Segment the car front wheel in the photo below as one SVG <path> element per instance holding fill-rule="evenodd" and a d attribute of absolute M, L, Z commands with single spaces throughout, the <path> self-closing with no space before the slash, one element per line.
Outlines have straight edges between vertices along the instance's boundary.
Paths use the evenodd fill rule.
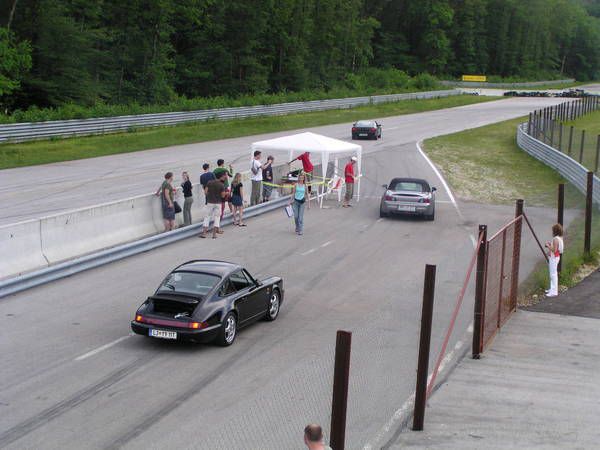
<path fill-rule="evenodd" d="M 221 325 L 219 332 L 216 339 L 216 343 L 220 346 L 228 346 L 232 345 L 235 340 L 237 333 L 237 317 L 233 312 L 229 312 L 225 317 Z"/>
<path fill-rule="evenodd" d="M 275 321 L 278 316 L 280 309 L 280 305 L 281 299 L 280 292 L 276 289 L 274 289 L 271 294 L 269 301 L 268 309 L 265 318 L 268 321 Z"/>

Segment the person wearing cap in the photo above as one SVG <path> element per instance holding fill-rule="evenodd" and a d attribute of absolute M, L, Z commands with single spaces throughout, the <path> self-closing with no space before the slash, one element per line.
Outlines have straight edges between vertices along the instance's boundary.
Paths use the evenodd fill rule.
<path fill-rule="evenodd" d="M 354 166 L 357 161 L 357 156 L 352 156 L 351 160 L 347 163 L 344 169 L 345 184 L 346 188 L 344 200 L 342 207 L 348 207 L 353 206 L 349 203 L 352 199 L 354 190 L 354 184 L 357 177 L 355 176 L 354 171 Z"/>

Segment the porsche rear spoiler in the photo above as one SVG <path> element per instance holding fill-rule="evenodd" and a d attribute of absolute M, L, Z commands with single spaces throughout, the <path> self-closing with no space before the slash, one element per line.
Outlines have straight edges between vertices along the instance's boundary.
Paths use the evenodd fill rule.
<path fill-rule="evenodd" d="M 196 305 L 202 301 L 202 299 L 195 296 L 188 296 L 181 294 L 171 295 L 155 295 L 147 297 L 150 300 L 161 300 L 177 302 L 182 303 L 189 305 Z"/>

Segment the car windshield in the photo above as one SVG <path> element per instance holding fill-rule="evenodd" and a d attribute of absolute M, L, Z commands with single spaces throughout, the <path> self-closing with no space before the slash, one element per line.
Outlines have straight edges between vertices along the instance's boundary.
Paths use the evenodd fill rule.
<path fill-rule="evenodd" d="M 358 121 L 356 124 L 357 127 L 373 127 L 375 126 L 374 122 L 370 121 Z"/>
<path fill-rule="evenodd" d="M 181 293 L 197 295 L 205 295 L 220 281 L 220 277 L 215 275 L 195 272 L 174 272 L 168 275 L 158 289 L 157 293 L 163 292 L 176 293 Z"/>
<path fill-rule="evenodd" d="M 422 183 L 413 181 L 406 181 L 399 180 L 393 181 L 390 185 L 389 190 L 394 191 L 402 191 L 423 192 L 427 192 L 428 190 Z"/>

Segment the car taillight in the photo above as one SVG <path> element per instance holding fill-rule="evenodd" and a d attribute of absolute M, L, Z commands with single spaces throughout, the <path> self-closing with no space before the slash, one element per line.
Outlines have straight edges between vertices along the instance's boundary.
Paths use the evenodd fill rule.
<path fill-rule="evenodd" d="M 189 328 L 196 329 L 202 329 L 207 327 L 207 323 L 203 322 L 190 322 L 188 325 Z"/>
<path fill-rule="evenodd" d="M 357 130 L 357 128 L 356 127 L 352 127 L 352 132 L 358 131 Z"/>
<path fill-rule="evenodd" d="M 371 132 L 375 132 L 376 130 L 376 128 L 371 128 Z"/>
<path fill-rule="evenodd" d="M 135 321 L 138 322 L 143 322 L 143 316 L 141 315 L 136 315 Z"/>
<path fill-rule="evenodd" d="M 429 204 L 430 203 L 430 199 L 426 198 L 423 198 L 418 201 L 421 203 Z"/>
<path fill-rule="evenodd" d="M 386 201 L 392 201 L 393 199 L 392 195 L 391 195 L 387 193 L 386 193 L 384 198 L 385 198 Z"/>

